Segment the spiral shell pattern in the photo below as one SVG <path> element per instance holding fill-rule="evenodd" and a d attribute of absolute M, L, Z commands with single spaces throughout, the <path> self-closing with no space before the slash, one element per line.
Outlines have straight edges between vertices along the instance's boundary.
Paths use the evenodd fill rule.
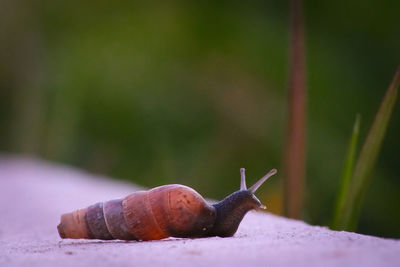
<path fill-rule="evenodd" d="M 214 223 L 216 215 L 214 207 L 207 204 L 203 198 L 194 190 L 188 187 L 181 185 L 165 185 L 146 191 L 141 191 L 135 192 L 122 199 L 112 200 L 92 205 L 84 209 L 80 209 L 72 212 L 61 215 L 61 221 L 57 228 L 60 236 L 63 238 L 83 239 L 96 239 L 109 240 L 113 239 L 130 240 L 156 240 L 166 238 L 171 236 L 178 237 L 196 237 L 205 236 Z"/>

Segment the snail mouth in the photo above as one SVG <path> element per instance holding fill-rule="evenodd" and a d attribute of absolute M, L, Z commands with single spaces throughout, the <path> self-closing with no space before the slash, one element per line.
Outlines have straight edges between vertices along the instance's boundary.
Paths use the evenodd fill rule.
<path fill-rule="evenodd" d="M 261 210 L 266 210 L 267 208 L 265 205 L 261 204 L 258 209 Z"/>
<path fill-rule="evenodd" d="M 259 199 L 253 194 L 252 197 L 253 199 L 256 203 L 257 207 L 254 209 L 259 210 L 265 210 L 267 207 L 261 203 Z"/>

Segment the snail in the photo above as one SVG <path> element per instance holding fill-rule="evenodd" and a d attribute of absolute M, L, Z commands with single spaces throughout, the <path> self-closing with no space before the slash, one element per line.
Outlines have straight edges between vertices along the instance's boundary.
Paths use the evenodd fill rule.
<path fill-rule="evenodd" d="M 245 169 L 241 167 L 241 188 L 216 204 L 211 205 L 206 202 L 200 194 L 187 186 L 175 184 L 161 186 L 145 191 L 138 191 L 131 194 L 122 199 L 117 199 L 95 204 L 86 208 L 63 214 L 60 223 L 57 227 L 60 238 L 85 239 L 96 239 L 109 240 L 113 239 L 128 240 L 157 240 L 169 237 L 178 237 L 191 238 L 216 236 L 225 237 L 230 237 L 234 235 L 245 214 L 249 211 L 255 209 L 265 208 L 253 193 L 271 176 L 278 172 L 274 168 L 247 190 L 245 179 Z"/>

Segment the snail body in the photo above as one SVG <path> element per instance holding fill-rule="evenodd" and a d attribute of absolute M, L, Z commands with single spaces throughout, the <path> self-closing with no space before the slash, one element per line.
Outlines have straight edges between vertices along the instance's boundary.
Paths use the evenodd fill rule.
<path fill-rule="evenodd" d="M 233 236 L 245 214 L 250 210 L 264 207 L 254 195 L 255 190 L 272 175 L 276 173 L 276 169 L 272 170 L 249 189 L 246 188 L 244 171 L 242 167 L 241 172 L 241 189 L 233 193 L 221 201 L 213 205 L 208 204 L 198 192 L 186 186 L 175 184 L 161 186 L 145 191 L 137 191 L 121 199 L 112 200 L 92 205 L 86 208 L 63 214 L 60 223 L 57 228 L 61 238 L 86 239 L 96 239 L 109 240 L 113 239 L 130 240 L 157 240 L 169 237 L 183 237 L 190 238 L 214 236 L 228 237 Z"/>

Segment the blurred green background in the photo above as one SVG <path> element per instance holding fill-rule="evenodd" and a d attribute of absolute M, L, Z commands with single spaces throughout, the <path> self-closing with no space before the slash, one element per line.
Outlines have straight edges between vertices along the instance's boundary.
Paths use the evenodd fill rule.
<path fill-rule="evenodd" d="M 280 170 L 286 123 L 288 56 L 288 4 L 284 1 L 144 1 L 18 1 L 6 0 L 0 2 L 0 150 L 4 153 L 31 154 L 47 160 L 69 164 L 89 171 L 127 180 L 150 187 L 168 183 L 181 183 L 192 187 L 206 197 L 220 199 L 239 188 L 239 167 L 246 167 L 248 184 L 252 184 L 274 166 Z M 325 1 L 309 1 L 305 2 L 308 100 L 306 204 L 304 218 L 310 224 L 329 225 L 340 179 L 345 155 L 356 113 L 362 114 L 361 145 L 400 60 L 399 1 L 363 1 L 349 0 L 345 2 Z M 393 114 L 362 213 L 358 233 L 400 238 L 400 178 L 400 108 L 398 102 Z M 279 173 L 256 193 L 274 214 L 282 214 L 282 178 Z"/>

